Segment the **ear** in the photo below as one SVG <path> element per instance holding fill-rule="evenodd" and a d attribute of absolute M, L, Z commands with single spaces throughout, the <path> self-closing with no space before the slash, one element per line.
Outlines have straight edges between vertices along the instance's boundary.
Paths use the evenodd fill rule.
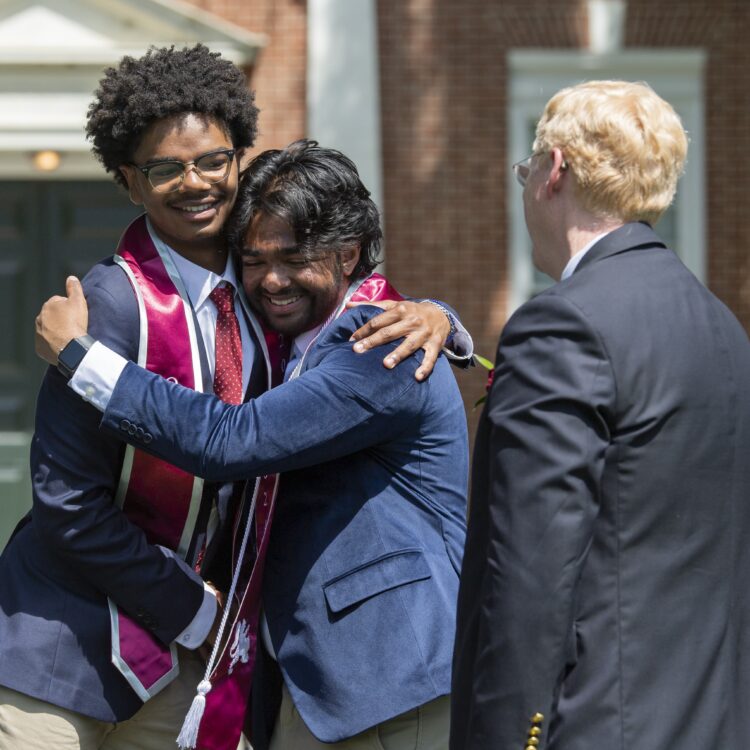
<path fill-rule="evenodd" d="M 120 165 L 119 170 L 127 184 L 130 201 L 135 205 L 142 205 L 144 201 L 138 177 L 136 168 L 131 165 Z"/>
<path fill-rule="evenodd" d="M 343 249 L 340 254 L 340 259 L 343 272 L 347 278 L 351 276 L 359 261 L 361 249 L 359 244 L 352 244 Z"/>
<path fill-rule="evenodd" d="M 549 157 L 553 163 L 546 183 L 547 198 L 553 197 L 554 193 L 558 192 L 562 189 L 564 182 L 564 178 L 568 170 L 568 167 L 563 154 L 560 148 L 555 147 L 552 150 Z"/>

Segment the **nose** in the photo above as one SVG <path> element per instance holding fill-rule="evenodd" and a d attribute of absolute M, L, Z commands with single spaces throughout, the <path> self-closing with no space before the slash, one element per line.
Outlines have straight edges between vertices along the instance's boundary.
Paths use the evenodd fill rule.
<path fill-rule="evenodd" d="M 190 164 L 186 166 L 182 185 L 188 189 L 197 190 L 205 190 L 210 188 L 211 183 L 207 182 L 200 174 L 194 164 Z"/>
<path fill-rule="evenodd" d="M 277 265 L 275 264 L 269 267 L 262 282 L 262 286 L 265 291 L 272 294 L 278 293 L 287 288 L 290 284 L 290 280 L 287 272 L 283 265 Z"/>

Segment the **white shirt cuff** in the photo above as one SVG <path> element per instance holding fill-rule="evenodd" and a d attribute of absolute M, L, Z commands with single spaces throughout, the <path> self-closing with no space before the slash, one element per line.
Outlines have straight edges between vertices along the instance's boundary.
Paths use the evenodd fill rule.
<path fill-rule="evenodd" d="M 204 591 L 203 601 L 195 616 L 184 630 L 175 638 L 175 642 L 189 649 L 195 649 L 204 642 L 216 617 L 217 603 L 214 592 L 187 563 L 178 556 L 173 550 L 157 545 L 161 552 L 167 557 L 174 560 L 185 573 L 192 579 L 202 583 Z"/>
<path fill-rule="evenodd" d="M 128 361 L 97 340 L 85 355 L 68 384 L 78 395 L 101 411 L 105 411 L 118 380 Z"/>
<path fill-rule="evenodd" d="M 216 597 L 213 592 L 204 581 L 204 597 L 201 606 L 193 619 L 189 624 L 174 640 L 187 649 L 195 649 L 205 642 L 216 617 L 217 605 Z"/>
<path fill-rule="evenodd" d="M 474 350 L 474 344 L 471 336 L 465 328 L 459 324 L 451 343 L 451 348 L 443 347 L 443 352 L 448 359 L 455 362 L 467 362 L 473 358 Z"/>

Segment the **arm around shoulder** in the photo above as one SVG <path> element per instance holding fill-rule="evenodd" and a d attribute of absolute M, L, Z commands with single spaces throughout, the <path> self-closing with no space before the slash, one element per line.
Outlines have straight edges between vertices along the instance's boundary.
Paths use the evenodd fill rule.
<path fill-rule="evenodd" d="M 225 481 L 240 479 L 262 473 L 274 473 L 321 463 L 372 445 L 407 427 L 419 412 L 422 387 L 413 377 L 421 355 L 415 355 L 396 372 L 383 369 L 378 349 L 355 355 L 348 340 L 352 330 L 345 321 L 311 351 L 311 366 L 303 375 L 240 406 L 230 406 L 211 396 L 177 386 L 129 364 L 122 373 L 105 412 L 102 425 L 136 444 L 138 439 L 120 428 L 126 421 L 140 426 L 149 441 L 138 446 L 206 479 Z"/>

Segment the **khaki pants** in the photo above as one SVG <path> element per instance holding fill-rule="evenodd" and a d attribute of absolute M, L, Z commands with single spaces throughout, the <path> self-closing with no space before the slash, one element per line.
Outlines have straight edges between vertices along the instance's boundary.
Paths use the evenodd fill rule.
<path fill-rule="evenodd" d="M 296 709 L 285 685 L 282 694 L 282 702 L 270 746 L 270 750 L 387 750 L 448 750 L 450 705 L 449 696 L 443 696 L 348 739 L 337 743 L 325 744 L 316 739 L 307 728 Z"/>
<path fill-rule="evenodd" d="M 179 649 L 180 673 L 176 679 L 150 700 L 130 719 L 117 724 L 100 721 L 53 705 L 0 686 L 0 750 L 176 750 L 176 740 L 205 668 L 202 660 L 193 652 Z"/>

